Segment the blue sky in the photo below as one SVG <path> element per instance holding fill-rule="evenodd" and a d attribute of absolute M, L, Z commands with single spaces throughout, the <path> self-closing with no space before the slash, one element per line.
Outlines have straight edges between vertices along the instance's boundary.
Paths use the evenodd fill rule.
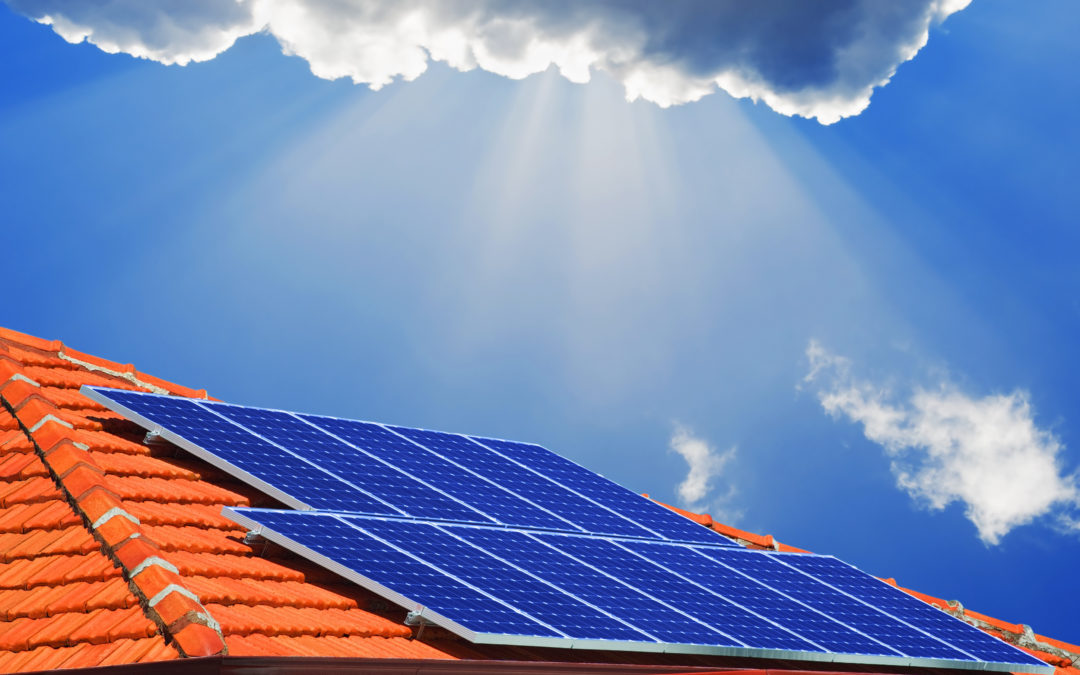
<path fill-rule="evenodd" d="M 637 491 L 711 512 L 730 523 L 851 562 L 866 570 L 1067 641 L 1080 641 L 1080 627 L 1068 600 L 1080 591 L 1073 567 L 1080 554 L 1075 472 L 1080 465 L 1076 336 L 1080 332 L 1078 198 L 1072 183 L 1080 141 L 1074 120 L 1077 10 L 1069 3 L 977 0 L 930 31 L 929 43 L 856 113 L 828 126 L 721 92 L 669 108 L 625 99 L 626 74 L 616 70 L 594 72 L 588 85 L 570 82 L 554 68 L 519 80 L 433 61 L 417 79 L 373 90 L 345 79 L 322 79 L 267 32 L 248 36 L 214 58 L 180 67 L 72 43 L 0 4 L 0 176 L 7 289 L 2 324 L 119 361 L 232 401 L 540 442 Z M 699 43 L 673 29 L 659 51 L 692 56 Z M 788 56 L 768 61 L 782 84 Z"/>

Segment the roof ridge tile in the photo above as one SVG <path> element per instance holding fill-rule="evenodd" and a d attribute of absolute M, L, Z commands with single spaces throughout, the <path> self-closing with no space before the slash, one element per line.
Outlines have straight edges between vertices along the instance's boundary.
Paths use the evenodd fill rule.
<path fill-rule="evenodd" d="M 165 560 L 159 551 L 139 558 L 131 553 L 147 552 L 140 547 L 131 548 L 122 561 L 117 552 L 121 546 L 137 538 L 151 544 L 138 520 L 124 509 L 121 500 L 110 488 L 108 477 L 84 448 L 76 447 L 69 434 L 74 430 L 56 417 L 60 408 L 40 397 L 25 398 L 16 410 L 0 391 L 0 402 L 14 415 L 34 446 L 35 453 L 50 472 L 52 480 L 65 494 L 70 505 L 83 519 L 83 528 L 77 528 L 100 542 L 102 550 L 120 566 L 131 589 L 139 600 L 142 618 L 153 622 L 162 635 L 174 642 L 183 656 L 205 656 L 226 653 L 227 648 L 217 622 L 202 605 L 195 594 L 186 588 L 175 567 L 170 570 L 152 561 Z M 180 616 L 162 615 L 157 608 L 162 598 L 178 594 L 193 601 L 193 606 Z M 212 640 L 202 631 L 189 631 L 191 625 L 200 625 L 216 635 L 217 641 Z M 164 573 L 169 582 L 164 588 L 156 587 L 156 581 Z"/>

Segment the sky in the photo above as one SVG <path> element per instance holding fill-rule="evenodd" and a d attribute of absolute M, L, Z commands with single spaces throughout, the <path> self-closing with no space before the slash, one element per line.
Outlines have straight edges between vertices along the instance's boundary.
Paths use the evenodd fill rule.
<path fill-rule="evenodd" d="M 661 13 L 649 2 L 326 3 L 319 0 L 168 3 L 7 0 L 0 8 L 0 193 L 6 294 L 0 324 L 124 363 L 233 402 L 538 442 L 632 489 L 799 547 L 836 556 L 875 574 L 1068 642 L 1080 642 L 1074 599 L 1080 592 L 1080 414 L 1074 381 L 1080 370 L 1080 238 L 1075 187 L 1080 10 L 1066 0 L 811 4 L 682 2 Z"/>

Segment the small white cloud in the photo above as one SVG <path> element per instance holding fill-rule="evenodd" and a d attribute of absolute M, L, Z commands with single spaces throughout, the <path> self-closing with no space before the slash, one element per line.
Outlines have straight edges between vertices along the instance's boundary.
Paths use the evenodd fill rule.
<path fill-rule="evenodd" d="M 681 507 L 693 511 L 709 511 L 720 520 L 732 520 L 738 518 L 738 512 L 732 510 L 731 503 L 737 492 L 735 486 L 728 481 L 723 488 L 717 490 L 717 483 L 725 467 L 735 459 L 737 450 L 734 446 L 722 452 L 718 452 L 703 439 L 695 436 L 688 428 L 677 425 L 669 443 L 670 450 L 681 455 L 688 465 L 688 471 L 684 480 L 676 488 Z"/>
<path fill-rule="evenodd" d="M 1077 522 L 1071 514 L 1080 506 L 1080 482 L 1075 474 L 1065 474 L 1061 462 L 1062 445 L 1053 433 L 1036 425 L 1028 392 L 1022 391 L 978 397 L 961 392 L 954 384 L 944 380 L 929 388 L 918 388 L 904 401 L 899 401 L 887 388 L 853 377 L 851 362 L 811 341 L 806 351 L 811 368 L 803 384 L 816 386 L 818 398 L 827 414 L 862 424 L 866 438 L 884 447 L 898 486 L 922 504 L 938 510 L 958 501 L 986 544 L 997 544 L 1009 531 L 1043 516 L 1053 516 L 1066 525 Z"/>
<path fill-rule="evenodd" d="M 481 69 L 516 80 L 554 67 L 569 80 L 584 84 L 599 70 L 622 82 L 628 100 L 645 99 L 664 107 L 695 101 L 719 89 L 737 97 L 761 101 L 782 114 L 815 118 L 826 125 L 866 109 L 874 89 L 886 85 L 900 64 L 913 58 L 928 40 L 930 27 L 967 6 L 969 0 L 907 0 L 897 3 L 863 0 L 839 3 L 745 2 L 738 0 L 695 0 L 673 3 L 644 0 L 612 3 L 593 0 L 559 3 L 542 0 L 447 2 L 439 0 L 186 0 L 178 3 L 141 0 L 3 0 L 17 11 L 49 26 L 70 42 L 87 41 L 110 53 L 121 52 L 167 64 L 184 64 L 211 59 L 243 37 L 263 30 L 276 37 L 284 52 L 305 59 L 316 76 L 328 79 L 348 78 L 376 89 L 397 79 L 412 80 L 425 71 L 430 61 L 440 61 L 460 70 Z"/>

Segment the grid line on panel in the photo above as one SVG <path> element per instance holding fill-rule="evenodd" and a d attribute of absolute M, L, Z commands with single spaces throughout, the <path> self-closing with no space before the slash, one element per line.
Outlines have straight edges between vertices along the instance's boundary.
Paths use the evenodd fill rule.
<path fill-rule="evenodd" d="M 473 471 L 484 470 L 513 477 L 510 489 L 574 525 L 577 530 L 595 534 L 627 535 L 627 530 L 631 530 L 629 536 L 644 536 L 652 538 L 663 538 L 659 534 L 646 529 L 611 509 L 577 492 L 530 467 L 511 458 L 486 445 L 479 438 L 442 432 L 420 432 L 445 437 L 451 437 L 480 448 L 487 453 L 487 461 L 473 467 Z M 447 450 L 454 451 L 454 446 L 440 448 L 444 455 Z M 632 530 L 637 530 L 641 535 L 636 535 Z M 497 482 L 496 478 L 488 477 Z"/>
<path fill-rule="evenodd" d="M 548 529 L 567 529 L 567 527 L 578 529 L 577 526 L 554 513 L 504 486 L 446 456 L 431 446 L 413 437 L 413 433 L 428 435 L 452 435 L 441 432 L 431 432 L 398 426 L 380 425 L 385 429 L 412 443 L 453 466 L 500 491 L 512 500 L 520 500 L 538 514 L 543 514 L 541 521 L 548 524 L 540 524 L 536 521 L 530 523 L 525 521 L 515 522 L 500 521 L 509 525 L 538 527 Z"/>
<path fill-rule="evenodd" d="M 353 559 L 351 569 L 391 590 L 420 602 L 421 606 L 441 614 L 448 611 L 458 617 L 444 616 L 455 623 L 463 619 L 473 625 L 466 629 L 494 633 L 520 631 L 520 635 L 535 635 L 553 637 L 566 637 L 563 633 L 546 623 L 435 564 L 338 515 L 307 512 L 294 512 L 268 516 L 265 511 L 257 513 L 249 509 L 234 509 L 240 514 L 262 524 L 270 523 L 269 528 L 320 553 L 319 548 L 336 548 L 342 551 L 359 549 L 366 538 L 399 556 L 398 560 L 364 569 Z M 347 531 L 337 539 L 341 543 L 336 547 L 326 546 L 324 537 L 310 545 L 302 541 L 309 533 L 310 524 L 301 521 L 311 517 L 326 518 Z M 299 521 L 296 532 L 285 531 L 273 521 L 291 519 Z M 440 585 L 440 577 L 450 581 L 445 593 Z M 426 588 L 416 580 L 435 582 L 436 586 Z M 383 584 L 385 580 L 399 588 Z M 455 586 L 465 590 L 455 590 Z"/>
<path fill-rule="evenodd" d="M 827 652 L 828 650 L 807 637 L 781 625 L 741 603 L 735 601 L 723 594 L 655 561 L 632 549 L 627 542 L 606 540 L 629 554 L 636 557 L 645 563 L 675 577 L 707 594 L 711 595 L 754 618 L 758 622 L 751 622 L 738 632 L 733 632 L 738 628 L 728 617 L 727 629 L 735 638 L 745 642 L 749 640 L 761 640 L 757 643 L 746 643 L 748 647 L 763 648 L 786 649 L 796 651 L 816 651 Z M 690 551 L 689 546 L 678 544 L 657 543 L 648 545 Z M 716 619 L 705 618 L 718 624 Z M 765 641 L 771 637 L 772 643 Z M 781 631 L 780 636 L 775 631 Z"/>
<path fill-rule="evenodd" d="M 915 658 L 951 659 L 960 661 L 969 660 L 963 654 L 944 645 L 931 649 L 932 653 L 909 653 L 918 649 L 927 650 L 925 637 L 920 633 L 914 637 L 910 628 L 870 606 L 855 602 L 853 598 L 826 586 L 808 575 L 801 575 L 780 565 L 768 553 L 749 557 L 733 551 L 718 554 L 715 549 L 697 552 L 736 572 L 794 600 L 813 610 L 831 618 L 856 633 L 885 647 L 894 653 Z M 808 585 L 803 579 L 813 582 Z"/>
<path fill-rule="evenodd" d="M 660 539 L 664 539 L 663 535 L 650 529 L 608 506 L 538 470 L 520 459 L 513 457 L 498 449 L 497 444 L 507 444 L 513 442 L 469 436 L 468 438 L 481 445 L 497 455 L 504 458 L 543 479 L 573 494 L 598 508 L 610 513 L 617 518 L 622 519 L 630 527 L 639 529 L 645 536 Z M 551 452 L 541 446 L 534 446 L 546 452 Z M 618 531 L 611 534 L 619 534 Z"/>
<path fill-rule="evenodd" d="M 453 530 L 468 530 L 470 526 L 450 526 L 420 523 L 415 525 L 436 530 L 445 538 L 439 543 L 440 536 L 420 532 L 421 541 L 409 540 L 409 536 L 418 537 L 417 533 L 409 533 L 410 525 L 364 517 L 366 530 L 392 544 L 421 549 L 416 554 L 423 559 L 425 553 L 439 554 L 439 562 L 428 561 L 433 565 L 501 598 L 507 603 L 544 622 L 568 637 L 575 639 L 639 641 L 659 642 L 655 637 L 637 628 L 628 622 L 549 582 L 491 551 L 455 534 Z M 454 567 L 461 568 L 460 573 L 446 567 L 447 559 L 461 558 Z M 491 560 L 498 564 L 493 569 Z"/>
<path fill-rule="evenodd" d="M 408 438 L 380 424 L 305 414 L 298 414 L 300 418 L 360 449 L 379 456 L 403 472 L 429 484 L 450 496 L 456 498 L 492 521 L 506 525 L 519 526 L 539 526 L 554 529 L 566 529 L 568 525 L 525 501 L 510 491 L 461 467 Z M 476 517 L 462 520 L 477 521 Z M 435 519 L 449 520 L 444 517 Z"/>
<path fill-rule="evenodd" d="M 698 617 L 703 609 L 700 605 L 689 607 L 675 605 L 660 597 L 658 590 L 665 591 L 664 595 L 671 595 L 678 592 L 669 579 L 666 583 L 670 588 L 659 590 L 658 586 L 664 583 L 662 575 L 668 571 L 642 558 L 637 558 L 641 565 L 653 568 L 648 575 L 640 575 L 635 579 L 626 580 L 628 569 L 611 569 L 619 562 L 616 557 L 601 559 L 604 555 L 591 555 L 586 549 L 598 545 L 609 545 L 634 558 L 614 542 L 603 538 L 568 537 L 528 535 L 572 559 L 601 573 L 608 578 L 652 599 L 664 606 L 704 625 L 740 646 L 751 647 L 738 636 L 722 629 L 728 626 L 730 617 L 721 618 L 716 611 L 712 617 Z M 804 649 L 811 645 L 803 640 L 799 647 L 772 645 L 761 648 L 776 649 Z M 742 612 L 741 608 L 728 604 L 736 612 Z"/>
<path fill-rule="evenodd" d="M 525 574 L 592 609 L 627 627 L 631 631 L 638 632 L 655 641 L 660 642 L 656 637 L 603 609 L 596 606 L 568 591 L 507 560 L 494 556 L 499 560 Z M 470 546 L 490 555 L 495 555 L 474 543 L 455 535 L 450 531 L 454 528 L 439 527 L 444 531 Z"/>
<path fill-rule="evenodd" d="M 377 502 L 396 513 L 405 514 L 399 508 L 364 489 L 327 468 L 303 456 L 297 452 L 259 433 L 248 426 L 237 421 L 220 412 L 217 407 L 241 407 L 230 404 L 212 402 L 197 401 L 196 405 L 245 431 L 250 434 L 276 447 L 294 457 L 300 461 L 318 470 L 348 486 L 358 493 Z M 322 499 L 321 495 L 315 495 L 317 499 Z"/>
<path fill-rule="evenodd" d="M 789 564 L 781 557 L 777 555 L 773 560 L 811 579 L 828 587 L 836 592 L 851 598 L 874 611 L 881 613 L 906 626 L 929 639 L 939 643 L 953 652 L 957 652 L 972 660 L 980 660 L 976 656 L 907 621 L 903 617 L 867 602 L 858 596 L 843 590 L 825 580 L 807 572 L 794 565 Z M 934 658 L 956 658 L 955 656 L 949 655 Z M 909 656 L 922 656 L 921 654 L 909 654 Z"/>
<path fill-rule="evenodd" d="M 477 442 L 547 477 L 553 482 L 563 486 L 629 520 L 636 526 L 645 529 L 661 539 L 718 545 L 737 546 L 721 535 L 667 509 L 592 471 L 541 446 L 533 444 L 476 437 Z M 543 466 L 544 472 L 529 463 Z"/>
<path fill-rule="evenodd" d="M 671 570 L 687 578 L 693 577 L 695 583 L 742 607 L 753 606 L 770 615 L 769 623 L 810 642 L 826 652 L 835 653 L 866 653 L 896 655 L 894 651 L 857 633 L 831 617 L 810 607 L 706 556 L 702 555 L 691 546 L 658 544 L 646 542 L 628 542 L 621 545 L 664 568 Z M 752 631 L 745 639 L 758 639 Z"/>
<path fill-rule="evenodd" d="M 400 513 L 413 516 L 482 521 L 486 516 L 470 506 L 366 451 L 313 424 L 294 413 L 221 404 L 210 404 L 221 407 L 221 414 L 276 443 L 299 454 L 303 450 L 312 456 L 315 463 L 353 485 L 363 482 L 363 490 L 393 507 Z"/>
<path fill-rule="evenodd" d="M 660 642 L 673 644 L 741 647 L 741 644 L 625 584 L 615 582 L 610 576 L 540 541 L 530 533 L 461 527 L 458 535 L 500 558 L 521 566 L 529 565 L 534 575 L 547 581 L 590 604 L 621 617 L 637 629 L 657 638 Z M 549 536 L 576 536 L 571 534 Z"/>
<path fill-rule="evenodd" d="M 836 587 L 839 591 L 857 598 L 860 587 L 866 595 L 875 601 L 873 606 L 883 612 L 891 607 L 904 611 L 905 621 L 925 622 L 926 632 L 944 636 L 940 639 L 957 649 L 961 649 L 977 660 L 1028 665 L 1045 665 L 1025 652 L 929 605 L 831 556 L 815 556 L 811 561 L 792 560 L 784 563 L 818 580 Z"/>
<path fill-rule="evenodd" d="M 201 406 L 193 399 L 119 390 L 91 390 L 99 399 L 117 407 L 151 431 L 160 430 L 163 435 L 176 440 L 180 446 L 199 454 L 216 466 L 232 474 L 256 488 L 305 509 L 333 506 L 335 500 L 348 500 L 360 510 L 377 513 L 395 513 L 386 504 L 368 497 L 331 475 L 223 417 Z"/>

